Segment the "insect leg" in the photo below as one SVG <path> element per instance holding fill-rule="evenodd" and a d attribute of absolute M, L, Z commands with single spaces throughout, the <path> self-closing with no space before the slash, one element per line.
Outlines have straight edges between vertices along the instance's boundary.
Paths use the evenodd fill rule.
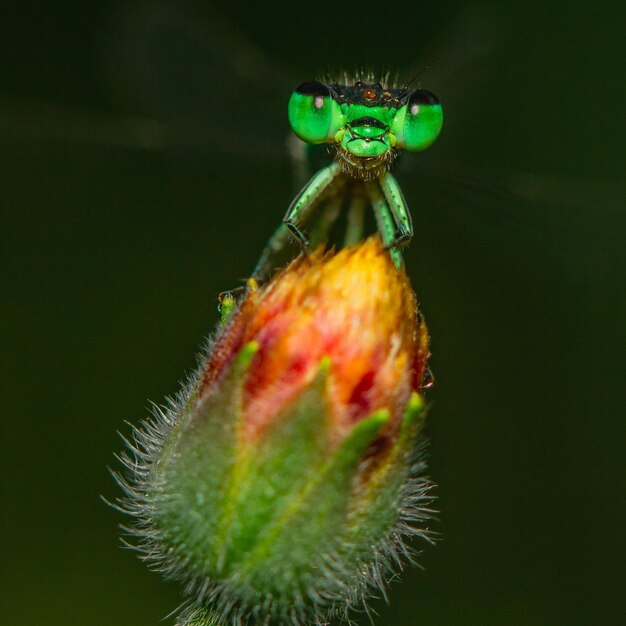
<path fill-rule="evenodd" d="M 348 247 L 354 245 L 363 239 L 364 222 L 365 196 L 363 186 L 359 185 L 353 185 L 351 192 L 351 203 L 348 211 L 346 232 L 344 240 L 344 246 Z"/>
<path fill-rule="evenodd" d="M 413 229 L 411 217 L 406 201 L 396 180 L 391 174 L 387 173 L 379 178 L 383 193 L 387 201 L 389 209 L 396 225 L 396 231 L 394 235 L 394 239 L 393 246 L 400 246 L 409 242 L 413 236 Z"/>
<path fill-rule="evenodd" d="M 344 200 L 344 195 L 342 192 L 345 186 L 338 180 L 336 186 L 333 186 L 332 195 L 323 202 L 324 206 L 320 216 L 316 220 L 315 225 L 311 232 L 311 241 L 313 245 L 327 241 L 331 230 L 337 219 Z"/>
<path fill-rule="evenodd" d="M 401 253 L 396 246 L 396 223 L 392 216 L 388 203 L 381 190 L 378 181 L 365 181 L 365 187 L 371 203 L 373 207 L 379 232 L 384 246 L 388 249 L 396 267 L 400 268 L 404 265 Z"/>
<path fill-rule="evenodd" d="M 275 257 L 279 255 L 289 243 L 292 238 L 285 224 L 281 223 L 269 240 L 262 252 L 252 273 L 252 277 L 262 283 L 269 275 L 273 267 L 276 267 Z"/>
<path fill-rule="evenodd" d="M 340 165 L 337 163 L 333 163 L 315 174 L 294 199 L 286 212 L 283 222 L 302 247 L 308 248 L 310 244 L 309 239 L 301 229 L 301 223 L 316 205 L 324 194 L 335 180 L 340 172 Z"/>
<path fill-rule="evenodd" d="M 304 247 L 308 247 L 308 239 L 299 227 L 299 222 L 305 218 L 318 204 L 323 195 L 329 188 L 334 181 L 338 182 L 342 179 L 336 177 L 339 172 L 339 165 L 333 164 L 317 173 L 300 192 L 292 202 L 282 223 L 270 238 L 261 255 L 252 273 L 252 277 L 262 282 L 277 265 L 277 259 L 295 235 Z"/>

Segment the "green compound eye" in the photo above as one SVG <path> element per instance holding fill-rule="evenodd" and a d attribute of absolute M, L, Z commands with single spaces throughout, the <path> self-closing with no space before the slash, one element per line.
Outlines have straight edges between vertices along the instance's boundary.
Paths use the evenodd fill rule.
<path fill-rule="evenodd" d="M 392 123 L 391 130 L 398 140 L 397 147 L 415 152 L 423 150 L 430 146 L 438 136 L 441 130 L 443 122 L 443 111 L 438 99 L 431 92 L 424 90 L 416 90 L 409 97 L 406 104 L 399 109 Z"/>
<path fill-rule="evenodd" d="M 288 117 L 292 129 L 299 138 L 308 143 L 317 144 L 335 141 L 335 136 L 345 123 L 339 104 L 334 100 L 329 86 L 318 82 L 308 82 L 301 85 L 292 93 L 288 106 Z"/>

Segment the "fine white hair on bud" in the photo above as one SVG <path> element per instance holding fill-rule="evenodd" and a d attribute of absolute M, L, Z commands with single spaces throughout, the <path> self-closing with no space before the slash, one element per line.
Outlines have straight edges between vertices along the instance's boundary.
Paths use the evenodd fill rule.
<path fill-rule="evenodd" d="M 153 408 L 152 416 L 134 428 L 120 459 L 125 471 L 113 474 L 124 492 L 115 505 L 132 519 L 125 528 L 129 542 L 152 568 L 182 583 L 186 601 L 178 617 L 177 626 L 301 626 L 349 619 L 350 610 L 365 608 L 368 596 L 381 593 L 405 563 L 413 561 L 412 537 L 433 540 L 426 525 L 431 515 L 432 485 L 425 475 L 424 444 L 420 437 L 424 421 L 424 401 L 420 395 L 429 356 L 427 331 L 406 275 L 397 270 L 377 240 L 369 240 L 352 249 L 296 260 L 263 287 L 250 290 L 217 333 L 199 367 L 175 398 Z M 346 288 L 354 297 L 345 299 Z"/>

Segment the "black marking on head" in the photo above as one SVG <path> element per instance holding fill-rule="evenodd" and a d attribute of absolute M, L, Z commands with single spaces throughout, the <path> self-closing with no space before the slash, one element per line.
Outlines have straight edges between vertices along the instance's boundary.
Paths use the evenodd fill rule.
<path fill-rule="evenodd" d="M 350 122 L 348 125 L 353 128 L 358 127 L 373 127 L 378 128 L 383 130 L 387 130 L 388 126 L 381 121 L 373 117 L 369 117 L 361 117 Z"/>
<path fill-rule="evenodd" d="M 321 96 L 327 96 L 331 95 L 331 90 L 329 86 L 323 83 L 317 82 L 305 82 L 298 86 L 295 90 L 298 93 L 302 95 Z"/>
<path fill-rule="evenodd" d="M 336 93 L 335 99 L 341 104 L 357 104 L 372 107 L 378 107 L 399 108 L 405 104 L 406 90 L 398 89 L 393 89 L 385 87 L 379 82 L 375 83 L 365 83 L 361 81 L 357 81 L 352 85 L 346 85 L 335 83 L 332 84 L 332 90 Z"/>
<path fill-rule="evenodd" d="M 435 105 L 440 103 L 438 99 L 432 92 L 425 90 L 421 89 L 415 91 L 410 94 L 408 98 L 408 102 L 409 106 L 416 104 L 419 105 Z"/>

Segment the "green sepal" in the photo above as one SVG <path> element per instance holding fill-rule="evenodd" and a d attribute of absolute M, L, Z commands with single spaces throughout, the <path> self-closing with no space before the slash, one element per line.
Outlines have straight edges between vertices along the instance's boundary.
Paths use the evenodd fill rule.
<path fill-rule="evenodd" d="M 237 511 L 236 519 L 231 520 L 231 526 L 228 532 L 229 562 L 235 564 L 246 558 L 246 554 L 260 542 L 259 533 L 272 526 L 275 521 L 297 496 L 327 457 L 329 444 L 328 427 L 329 410 L 325 390 L 330 361 L 324 358 L 320 363 L 317 375 L 307 389 L 263 430 L 253 442 L 242 444 L 240 456 L 240 467 L 237 472 L 238 481 L 233 490 L 233 504 Z"/>
<path fill-rule="evenodd" d="M 381 537 L 387 537 L 398 521 L 398 510 L 401 504 L 403 488 L 410 474 L 414 449 L 420 432 L 423 427 L 425 415 L 423 398 L 413 391 L 403 415 L 400 432 L 393 446 L 386 455 L 382 455 L 376 467 L 368 470 L 367 480 L 361 482 L 353 497 L 345 543 L 352 546 L 352 555 L 354 559 L 367 561 L 371 552 L 371 546 L 379 542 Z"/>
<path fill-rule="evenodd" d="M 401 449 L 405 449 L 410 446 L 412 447 L 416 438 L 424 425 L 426 415 L 424 399 L 414 390 L 411 395 L 403 416 L 401 432 L 396 445 Z"/>
<path fill-rule="evenodd" d="M 271 526 L 266 528 L 258 544 L 242 565 L 245 576 L 257 589 L 259 585 L 274 594 L 280 594 L 293 601 L 309 587 L 325 594 L 338 593 L 345 582 L 333 576 L 324 577 L 325 567 L 321 560 L 322 555 L 331 556 L 337 564 L 343 552 L 342 540 L 356 473 L 366 451 L 389 420 L 389 411 L 381 410 L 358 422 L 346 436 L 334 452 L 326 452 L 326 460 L 321 466 L 311 469 L 307 482 Z M 345 570 L 350 570 L 350 563 L 341 563 Z M 268 579 L 269 572 L 274 580 Z M 290 584 L 285 588 L 286 580 Z"/>
<path fill-rule="evenodd" d="M 358 422 L 337 442 L 330 423 L 333 418 L 327 395 L 327 380 L 331 360 L 323 359 L 312 382 L 277 416 L 259 432 L 242 436 L 242 387 L 259 346 L 250 342 L 239 351 L 225 377 L 184 409 L 174 439 L 157 465 L 159 478 L 154 496 L 156 529 L 162 545 L 196 577 L 227 587 L 230 599 L 242 608 L 260 607 L 268 614 L 287 615 L 293 607 L 306 611 L 309 594 L 343 599 L 362 574 L 361 565 L 377 557 L 373 550 L 397 522 L 399 493 L 409 470 L 409 454 L 422 422 L 423 401 L 416 394 L 409 401 L 398 438 L 382 438 L 373 446 L 385 429 L 389 428 L 390 413 L 383 409 Z M 210 626 L 211 613 L 198 609 L 185 625 Z M 369 459 L 368 449 L 376 452 Z"/>
<path fill-rule="evenodd" d="M 258 343 L 250 342 L 239 351 L 224 378 L 200 397 L 188 402 L 157 466 L 154 495 L 155 509 L 155 521 L 161 541 L 176 554 L 180 550 L 192 571 L 202 574 L 219 569 L 224 559 L 223 543 L 220 536 L 236 471 L 241 412 L 242 386 L 251 362 L 259 347 Z"/>

